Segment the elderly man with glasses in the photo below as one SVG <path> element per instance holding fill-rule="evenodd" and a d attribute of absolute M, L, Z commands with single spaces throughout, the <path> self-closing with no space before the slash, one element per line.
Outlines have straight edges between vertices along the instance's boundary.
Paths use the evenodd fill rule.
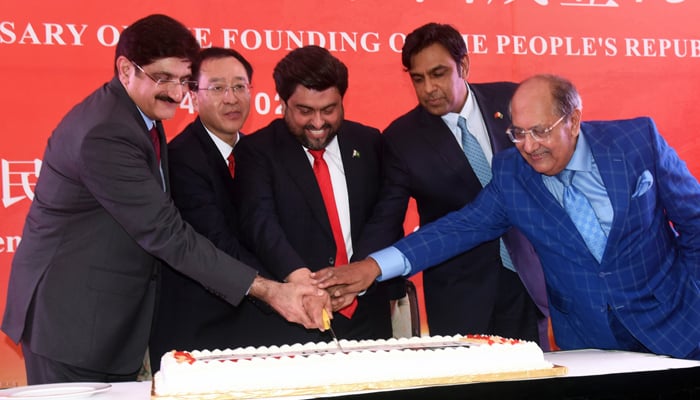
<path fill-rule="evenodd" d="M 416 273 L 482 242 L 497 237 L 512 225 L 518 227 L 532 243 L 542 262 L 546 279 L 556 343 L 563 349 L 594 348 L 649 352 L 681 358 L 700 359 L 700 185 L 677 154 L 659 134 L 653 121 L 646 117 L 620 121 L 581 122 L 582 104 L 575 87 L 566 79 L 550 75 L 539 75 L 521 82 L 511 101 L 512 126 L 507 131 L 517 148 L 497 154 L 493 164 L 493 179 L 473 203 L 428 225 L 392 246 L 348 267 L 326 270 L 316 274 L 334 297 L 361 291 L 375 280 Z"/>

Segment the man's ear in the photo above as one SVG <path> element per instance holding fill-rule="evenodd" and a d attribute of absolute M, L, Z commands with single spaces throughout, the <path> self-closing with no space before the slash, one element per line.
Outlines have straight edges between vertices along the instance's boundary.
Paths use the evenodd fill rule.
<path fill-rule="evenodd" d="M 286 113 L 287 104 L 286 103 L 284 100 L 280 100 L 281 106 L 281 111 L 283 115 Z"/>
<path fill-rule="evenodd" d="M 580 125 L 581 121 L 582 111 L 581 109 L 574 109 L 571 114 L 570 117 L 571 128 L 572 136 L 576 137 L 579 135 L 580 131 Z"/>
<path fill-rule="evenodd" d="M 462 59 L 459 66 L 460 70 L 460 74 L 462 79 L 467 80 L 469 73 L 470 62 L 468 54 L 465 54 Z"/>
<path fill-rule="evenodd" d="M 133 75 L 133 71 L 135 67 L 133 65 L 131 61 L 124 56 L 119 56 L 115 62 L 119 80 L 125 85 L 127 85 Z"/>

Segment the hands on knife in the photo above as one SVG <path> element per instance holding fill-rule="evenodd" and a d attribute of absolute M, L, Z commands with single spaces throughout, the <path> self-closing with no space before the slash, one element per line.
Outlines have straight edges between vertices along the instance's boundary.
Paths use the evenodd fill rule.
<path fill-rule="evenodd" d="M 323 313 L 324 309 L 327 314 L 333 315 L 329 295 L 325 290 L 317 289 L 323 291 L 324 296 L 303 296 L 302 303 L 307 314 L 314 322 L 314 326 L 311 327 L 304 325 L 307 329 L 318 329 L 322 331 L 327 330 Z M 294 283 L 302 285 L 307 285 L 317 287 L 319 282 L 312 277 L 312 273 L 310 269 L 306 267 L 296 269 L 285 278 L 285 282 Z M 320 324 L 316 323 L 320 320 Z"/>
<path fill-rule="evenodd" d="M 330 294 L 331 302 L 334 311 L 341 309 L 350 304 L 357 295 L 367 290 L 380 274 L 381 272 L 377 263 L 371 257 L 367 259 L 339 267 L 328 267 L 313 273 L 309 277 L 318 281 L 318 287 L 325 290 Z"/>
<path fill-rule="evenodd" d="M 298 323 L 309 329 L 323 329 L 324 325 L 322 315 L 322 308 L 331 309 L 330 298 L 326 291 L 318 288 L 315 284 L 295 282 L 282 283 L 257 276 L 250 287 L 249 294 L 266 302 L 283 317 L 291 322 Z"/>
<path fill-rule="evenodd" d="M 289 321 L 299 323 L 308 329 L 317 329 L 324 331 L 330 329 L 330 320 L 332 316 L 332 311 L 340 310 L 350 304 L 356 296 L 367 289 L 381 273 L 379 267 L 372 258 L 367 259 L 340 267 L 328 267 L 313 273 L 307 267 L 300 268 L 287 275 L 285 283 L 273 282 L 292 292 L 287 294 L 287 304 L 274 304 L 261 296 L 278 312 Z M 280 293 L 274 294 L 273 298 L 286 296 L 281 289 Z M 324 317 L 328 319 L 324 324 Z"/>

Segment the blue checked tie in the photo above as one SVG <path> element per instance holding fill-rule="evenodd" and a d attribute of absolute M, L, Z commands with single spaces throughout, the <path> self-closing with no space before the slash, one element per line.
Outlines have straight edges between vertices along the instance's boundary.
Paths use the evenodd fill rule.
<path fill-rule="evenodd" d="M 598 262 L 600 262 L 606 246 L 607 238 L 602 228 L 593 208 L 588 200 L 576 187 L 572 185 L 572 181 L 575 171 L 571 170 L 564 170 L 556 176 L 564 184 L 563 201 L 564 209 L 570 217 L 591 252 Z"/>
<path fill-rule="evenodd" d="M 464 117 L 460 116 L 458 120 L 458 126 L 461 132 L 461 140 L 464 151 L 472 168 L 483 187 L 487 185 L 492 178 L 492 171 L 490 166 L 480 145 L 477 140 L 469 131 L 466 125 L 466 121 Z M 515 270 L 513 264 L 506 247 L 502 239 L 500 239 L 500 254 L 503 266 L 513 271 Z"/>

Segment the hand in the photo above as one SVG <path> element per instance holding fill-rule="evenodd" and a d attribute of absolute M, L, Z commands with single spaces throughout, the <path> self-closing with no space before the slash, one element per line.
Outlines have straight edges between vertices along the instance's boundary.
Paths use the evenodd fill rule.
<path fill-rule="evenodd" d="M 341 295 L 342 289 L 340 286 L 335 286 L 325 290 L 329 293 L 331 300 L 331 304 L 334 312 L 344 308 L 352 303 L 357 296 L 356 294 L 349 294 Z M 336 293 L 336 296 L 331 295 L 332 293 Z"/>
<path fill-rule="evenodd" d="M 305 308 L 308 315 L 313 316 L 317 315 L 322 317 L 324 308 L 331 320 L 333 316 L 331 308 L 330 299 L 328 296 L 305 296 L 303 299 L 304 308 Z M 323 323 L 320 330 L 325 332 L 325 327 Z"/>
<path fill-rule="evenodd" d="M 317 306 L 312 306 L 308 311 L 305 305 L 305 297 L 318 297 L 317 301 L 330 307 L 330 299 L 327 292 L 312 285 L 293 282 L 285 283 L 281 283 L 257 276 L 251 286 L 249 294 L 266 302 L 283 317 L 291 322 L 298 323 L 309 329 L 322 329 L 323 325 L 322 314 Z"/>
<path fill-rule="evenodd" d="M 295 270 L 291 273 L 285 278 L 285 282 L 292 282 L 311 285 L 316 286 L 318 282 L 310 277 L 312 273 L 310 269 L 306 267 L 302 267 Z"/>
<path fill-rule="evenodd" d="M 366 290 L 376 279 L 381 273 L 379 266 L 371 257 L 367 259 L 349 264 L 345 266 L 326 268 L 311 274 L 312 279 L 317 279 L 319 288 L 330 290 L 330 295 L 335 300 L 350 294 L 353 297 Z"/>

